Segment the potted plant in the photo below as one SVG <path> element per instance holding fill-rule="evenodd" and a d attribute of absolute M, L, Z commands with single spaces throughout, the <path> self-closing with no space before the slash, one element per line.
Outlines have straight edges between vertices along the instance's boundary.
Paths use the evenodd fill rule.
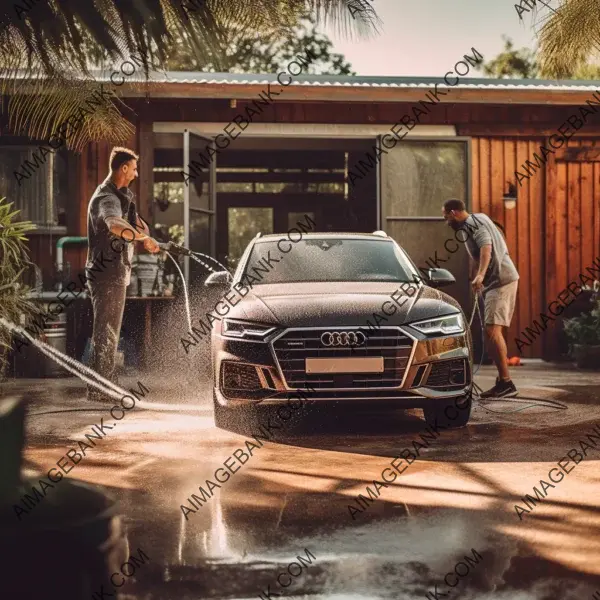
<path fill-rule="evenodd" d="M 7 203 L 5 198 L 0 198 L 0 316 L 13 323 L 20 324 L 22 314 L 27 316 L 37 314 L 39 311 L 34 303 L 29 300 L 29 288 L 20 281 L 24 272 L 30 264 L 25 234 L 36 228 L 30 221 L 15 221 L 16 217 L 20 211 L 12 211 L 13 203 Z M 0 382 L 3 378 L 6 370 L 8 352 L 12 341 L 12 333 L 0 326 Z"/>
<path fill-rule="evenodd" d="M 600 295 L 596 294 L 591 298 L 594 306 L 590 312 L 584 312 L 580 316 L 569 319 L 565 319 L 564 324 L 565 334 L 569 340 L 570 352 L 575 359 L 578 367 L 585 368 L 600 369 Z"/>

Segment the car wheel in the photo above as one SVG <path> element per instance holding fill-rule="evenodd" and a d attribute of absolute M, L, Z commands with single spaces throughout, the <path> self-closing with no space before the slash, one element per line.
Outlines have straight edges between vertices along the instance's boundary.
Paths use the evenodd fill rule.
<path fill-rule="evenodd" d="M 472 404 L 472 395 L 468 394 L 449 400 L 444 400 L 436 401 L 423 409 L 424 417 L 427 424 L 433 426 L 439 425 L 439 426 L 450 429 L 463 427 L 468 423 L 470 416 Z"/>

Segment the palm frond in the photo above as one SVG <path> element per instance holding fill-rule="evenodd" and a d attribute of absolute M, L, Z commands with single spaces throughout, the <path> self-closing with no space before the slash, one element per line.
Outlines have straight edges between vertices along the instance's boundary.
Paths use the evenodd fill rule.
<path fill-rule="evenodd" d="M 566 78 L 600 52 L 600 0 L 563 0 L 556 10 L 549 7 L 542 8 L 546 12 L 539 34 L 539 42 L 538 59 L 542 76 L 547 77 Z"/>
<path fill-rule="evenodd" d="M 9 25 L 0 29 L 0 78 L 1 110 L 8 113 L 10 134 L 23 134 L 36 139 L 48 139 L 64 121 L 78 110 L 100 85 L 92 76 L 92 67 L 106 67 L 109 71 L 118 70 L 121 63 L 135 55 L 141 62 L 141 70 L 147 81 L 152 72 L 165 64 L 169 50 L 178 34 L 182 34 L 201 64 L 210 62 L 218 68 L 226 59 L 227 31 L 254 32 L 266 38 L 292 34 L 293 28 L 307 11 L 313 13 L 321 25 L 333 24 L 343 34 L 372 35 L 381 24 L 374 8 L 365 0 L 99 0 L 92 2 L 77 0 L 40 0 L 18 14 L 4 8 Z M 133 126 L 124 116 L 118 90 L 112 103 L 108 101 L 87 117 L 78 131 L 65 140 L 67 147 L 78 150 L 91 141 L 105 140 L 115 144 L 125 142 L 134 132 Z M 349 8 L 358 4 L 364 9 L 353 14 Z"/>

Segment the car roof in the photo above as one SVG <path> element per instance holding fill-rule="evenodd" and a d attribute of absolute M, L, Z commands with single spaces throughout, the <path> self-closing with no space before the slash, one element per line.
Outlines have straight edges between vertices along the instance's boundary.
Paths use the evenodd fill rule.
<path fill-rule="evenodd" d="M 384 233 L 344 232 L 331 232 L 301 232 L 303 238 L 338 238 L 357 239 L 367 239 L 385 241 L 392 241 L 392 238 L 386 235 L 381 235 Z M 276 234 L 265 234 L 255 238 L 255 242 L 259 243 L 263 240 L 268 241 L 275 239 L 280 239 L 283 233 Z"/>

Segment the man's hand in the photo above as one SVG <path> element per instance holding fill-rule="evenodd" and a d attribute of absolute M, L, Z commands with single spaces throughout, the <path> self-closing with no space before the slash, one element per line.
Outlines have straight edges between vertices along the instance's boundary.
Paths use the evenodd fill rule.
<path fill-rule="evenodd" d="M 155 239 L 149 237 L 143 240 L 143 245 L 146 250 L 151 253 L 158 253 L 160 250 L 158 243 Z"/>
<path fill-rule="evenodd" d="M 471 283 L 473 290 L 476 294 L 478 292 L 482 289 L 483 285 L 483 278 L 485 278 L 481 275 L 476 275 L 472 282 Z"/>

